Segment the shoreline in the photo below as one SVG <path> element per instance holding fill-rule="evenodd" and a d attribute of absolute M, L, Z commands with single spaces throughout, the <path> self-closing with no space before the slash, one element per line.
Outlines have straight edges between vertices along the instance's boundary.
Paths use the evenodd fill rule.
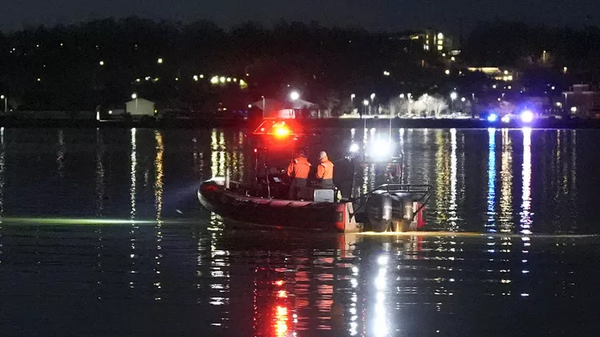
<path fill-rule="evenodd" d="M 388 128 L 391 120 L 392 128 L 435 129 L 446 129 L 450 128 L 463 129 L 512 128 L 519 128 L 528 127 L 536 129 L 600 129 L 600 120 L 564 119 L 540 119 L 528 124 L 517 121 L 508 123 L 496 122 L 492 123 L 484 120 L 468 119 L 386 119 L 335 119 L 300 119 L 302 124 L 310 128 L 364 128 Z M 148 128 L 169 129 L 174 128 L 191 129 L 252 127 L 259 124 L 252 120 L 232 119 L 206 119 L 142 121 L 100 121 L 84 119 L 34 119 L 8 118 L 0 118 L 0 127 L 15 128 Z"/>

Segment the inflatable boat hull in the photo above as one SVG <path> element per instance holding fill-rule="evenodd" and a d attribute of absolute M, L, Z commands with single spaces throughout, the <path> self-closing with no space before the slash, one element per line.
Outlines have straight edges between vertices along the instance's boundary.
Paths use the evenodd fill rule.
<path fill-rule="evenodd" d="M 360 229 L 352 216 L 352 203 L 346 202 L 335 203 L 297 201 L 244 196 L 230 191 L 213 181 L 203 182 L 198 190 L 198 201 L 207 209 L 225 218 L 244 223 L 276 227 L 293 227 L 317 230 L 341 232 L 355 232 Z"/>

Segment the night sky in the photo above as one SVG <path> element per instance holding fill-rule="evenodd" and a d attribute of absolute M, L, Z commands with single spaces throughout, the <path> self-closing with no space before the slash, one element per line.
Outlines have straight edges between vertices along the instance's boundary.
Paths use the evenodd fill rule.
<path fill-rule="evenodd" d="M 259 1 L 239 0 L 31 0 L 4 0 L 0 17 L 0 29 L 5 32 L 29 26 L 42 24 L 51 25 L 58 23 L 72 23 L 114 16 L 119 17 L 134 15 L 154 19 L 180 20 L 186 22 L 207 18 L 225 28 L 247 20 L 253 20 L 269 25 L 281 19 L 308 22 L 315 19 L 325 26 L 342 25 L 359 25 L 369 29 L 399 30 L 429 27 L 438 27 L 451 33 L 458 33 L 459 21 L 462 17 L 466 31 L 480 20 L 507 19 L 556 25 L 581 26 L 585 24 L 600 25 L 600 0 L 436 0 L 351 0 L 346 1 L 334 0 L 263 0 Z"/>

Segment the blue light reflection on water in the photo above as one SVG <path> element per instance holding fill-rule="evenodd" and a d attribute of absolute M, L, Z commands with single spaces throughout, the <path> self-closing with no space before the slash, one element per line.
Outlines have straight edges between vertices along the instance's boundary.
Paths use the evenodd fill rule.
<path fill-rule="evenodd" d="M 488 136 L 489 140 L 488 147 L 489 150 L 488 155 L 488 185 L 487 202 L 488 206 L 487 211 L 488 217 L 486 227 L 486 231 L 494 233 L 497 232 L 496 223 L 496 213 L 495 209 L 496 203 L 496 141 L 495 143 L 496 135 L 496 129 L 491 127 L 488 131 Z"/>

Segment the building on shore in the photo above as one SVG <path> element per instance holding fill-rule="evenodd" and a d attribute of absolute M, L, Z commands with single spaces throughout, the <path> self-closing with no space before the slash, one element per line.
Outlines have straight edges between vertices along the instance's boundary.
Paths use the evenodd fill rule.
<path fill-rule="evenodd" d="M 468 66 L 467 69 L 471 72 L 480 72 L 484 74 L 490 78 L 497 81 L 508 82 L 517 81 L 520 77 L 518 72 L 512 69 L 502 69 L 499 67 L 486 66 L 482 67 L 474 66 Z"/>
<path fill-rule="evenodd" d="M 126 112 L 132 116 L 132 117 L 136 117 L 140 118 L 145 116 L 152 117 L 155 115 L 155 103 L 151 101 L 141 98 L 137 97 L 125 103 L 126 107 Z"/>
<path fill-rule="evenodd" d="M 301 99 L 297 99 L 293 101 L 289 101 L 272 99 L 264 99 L 253 103 L 251 106 L 258 108 L 262 113 L 262 118 L 284 118 L 282 119 L 293 118 L 320 117 L 330 116 L 327 111 L 321 111 L 317 104 Z"/>
<path fill-rule="evenodd" d="M 596 90 L 592 90 L 588 84 L 576 84 L 572 86 L 570 91 L 563 92 L 564 102 L 563 107 L 566 112 L 578 117 L 587 118 L 596 118 L 600 117 L 600 91 Z"/>
<path fill-rule="evenodd" d="M 448 50 L 452 49 L 453 45 L 452 40 L 449 36 L 439 31 L 431 29 L 427 29 L 422 31 L 414 33 L 409 36 L 410 40 L 415 41 L 422 42 L 423 50 L 441 53 Z"/>

